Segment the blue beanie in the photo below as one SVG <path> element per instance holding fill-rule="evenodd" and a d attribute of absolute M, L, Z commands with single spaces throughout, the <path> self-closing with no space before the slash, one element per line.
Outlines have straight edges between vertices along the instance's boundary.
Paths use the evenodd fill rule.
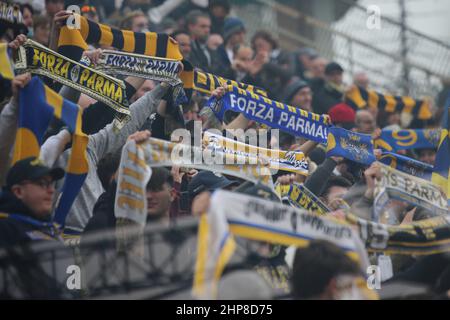
<path fill-rule="evenodd" d="M 228 38 L 232 36 L 233 34 L 245 29 L 244 23 L 239 18 L 235 17 L 229 17 L 225 19 L 223 29 L 223 34 L 225 42 L 226 42 Z"/>

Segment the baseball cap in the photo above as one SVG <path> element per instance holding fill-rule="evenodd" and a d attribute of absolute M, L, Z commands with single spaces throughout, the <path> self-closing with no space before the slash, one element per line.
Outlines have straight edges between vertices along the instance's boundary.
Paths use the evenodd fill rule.
<path fill-rule="evenodd" d="M 343 72 L 344 70 L 338 63 L 334 62 L 330 62 L 330 63 L 326 65 L 325 70 L 325 74 L 329 75 L 330 74 L 334 72 Z"/>
<path fill-rule="evenodd" d="M 298 55 L 305 55 L 311 58 L 315 58 L 319 56 L 318 52 L 314 49 L 309 47 L 304 47 L 297 50 L 297 52 Z"/>
<path fill-rule="evenodd" d="M 193 198 L 199 194 L 204 191 L 213 191 L 217 189 L 222 189 L 233 185 L 237 185 L 239 182 L 230 180 L 223 176 L 216 175 L 216 174 L 210 171 L 202 171 L 195 175 L 192 179 L 188 186 L 188 192 L 191 198 Z"/>
<path fill-rule="evenodd" d="M 256 184 L 255 185 L 250 182 L 247 182 L 242 185 L 234 190 L 236 192 L 260 198 L 277 202 L 280 202 L 280 198 L 275 194 L 273 190 L 266 186 L 260 183 Z"/>
<path fill-rule="evenodd" d="M 35 180 L 45 176 L 51 176 L 54 181 L 61 179 L 64 176 L 65 172 L 62 168 L 50 168 L 46 166 L 41 162 L 39 158 L 33 157 L 29 157 L 16 162 L 8 172 L 6 180 L 6 184 L 7 188 L 26 180 Z"/>

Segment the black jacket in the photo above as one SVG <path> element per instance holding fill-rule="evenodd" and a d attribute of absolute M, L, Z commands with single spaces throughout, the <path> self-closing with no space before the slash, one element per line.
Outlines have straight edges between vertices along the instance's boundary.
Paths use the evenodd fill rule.
<path fill-rule="evenodd" d="M 313 98 L 312 103 L 313 112 L 319 114 L 324 114 L 328 113 L 329 109 L 335 105 L 342 102 L 343 98 L 343 93 L 333 88 L 325 82 L 319 82 L 316 84 L 312 85 L 313 94 Z"/>
<path fill-rule="evenodd" d="M 2 287 L 2 281 L 0 281 L 0 299 L 50 299 L 73 298 L 78 296 L 79 290 L 69 291 L 66 287 L 66 268 L 76 263 L 71 256 L 71 251 L 67 252 L 64 259 L 58 258 L 64 250 L 69 250 L 64 245 L 58 229 L 52 223 L 32 218 L 30 211 L 21 201 L 8 191 L 3 190 L 0 196 L 0 250 L 7 255 L 0 255 L 0 272 L 7 270 L 4 274 L 5 278 L 9 285 Z M 49 249 L 54 252 L 58 252 L 56 257 L 36 251 L 32 244 L 43 241 L 48 239 L 56 244 Z M 14 278 L 8 275 L 13 274 Z"/>
<path fill-rule="evenodd" d="M 223 59 L 222 59 L 218 50 L 211 50 L 206 45 L 203 49 L 201 44 L 197 41 L 192 41 L 191 46 L 192 47 L 191 52 L 189 56 L 189 61 L 193 66 L 206 72 L 207 72 L 227 78 L 230 74 L 231 70 L 230 66 L 232 65 L 229 63 L 224 63 Z M 205 51 L 208 53 L 209 60 L 205 52 Z"/>
<path fill-rule="evenodd" d="M 93 215 L 87 224 L 83 232 L 81 242 L 83 241 L 83 236 L 89 233 L 93 233 L 99 231 L 103 231 L 114 228 L 116 224 L 116 220 L 114 212 L 115 197 L 117 185 L 114 181 L 113 183 L 111 183 L 106 192 L 103 193 L 98 199 L 93 209 Z"/>
<path fill-rule="evenodd" d="M 48 221 L 42 221 L 32 218 L 30 210 L 18 199 L 8 191 L 4 190 L 0 195 L 0 247 L 12 247 L 12 246 L 25 244 L 33 241 L 44 240 L 51 240 L 62 241 L 56 226 Z"/>

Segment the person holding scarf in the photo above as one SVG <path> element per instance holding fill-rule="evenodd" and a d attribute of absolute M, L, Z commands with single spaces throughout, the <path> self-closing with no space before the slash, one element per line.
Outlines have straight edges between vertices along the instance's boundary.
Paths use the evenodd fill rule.
<path fill-rule="evenodd" d="M 0 196 L 0 247 L 9 247 L 37 240 L 53 240 L 62 241 L 59 227 L 51 222 L 53 207 L 53 199 L 55 195 L 55 182 L 64 176 L 64 170 L 60 168 L 50 168 L 46 166 L 38 159 L 34 157 L 30 157 L 19 161 L 9 170 L 6 180 L 6 184 L 2 189 Z"/>

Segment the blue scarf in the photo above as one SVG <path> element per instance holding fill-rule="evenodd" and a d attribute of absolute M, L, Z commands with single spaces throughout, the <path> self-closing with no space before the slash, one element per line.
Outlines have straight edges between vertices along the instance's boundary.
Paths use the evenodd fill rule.
<path fill-rule="evenodd" d="M 375 146 L 383 149 L 387 151 L 391 151 L 395 152 L 399 150 L 431 148 L 435 148 L 439 145 L 440 129 L 413 129 L 409 130 L 383 130 L 379 139 L 375 139 Z"/>
<path fill-rule="evenodd" d="M 334 156 L 338 156 L 346 158 L 353 161 L 367 165 L 369 165 L 376 160 L 373 151 L 372 139 L 370 135 L 356 133 L 342 128 L 334 127 L 330 127 L 328 134 L 327 157 Z"/>
<path fill-rule="evenodd" d="M 390 152 L 384 152 L 379 160 L 380 162 L 400 171 L 426 180 L 430 180 L 433 168 L 433 166 L 408 157 Z"/>
<path fill-rule="evenodd" d="M 304 110 L 284 104 L 234 86 L 228 86 L 227 91 L 222 99 L 210 98 L 206 105 L 213 110 L 218 119 L 222 121 L 226 111 L 230 110 L 244 114 L 247 119 L 253 120 L 275 129 L 279 129 L 292 135 L 302 137 L 321 143 L 326 143 L 330 121 L 328 115 L 320 115 L 308 112 Z"/>

